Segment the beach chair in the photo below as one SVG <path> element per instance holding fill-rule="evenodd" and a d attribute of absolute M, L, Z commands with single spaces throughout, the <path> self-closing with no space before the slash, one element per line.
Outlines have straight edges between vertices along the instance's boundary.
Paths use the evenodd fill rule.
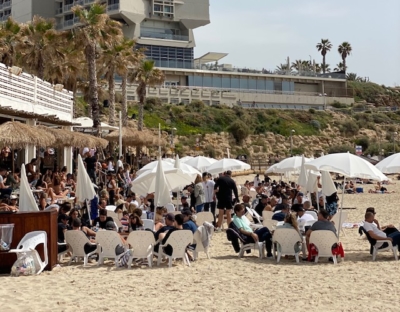
<path fill-rule="evenodd" d="M 393 246 L 392 242 L 388 239 L 389 240 L 379 240 L 379 243 L 384 243 L 378 247 L 377 246 L 377 240 L 373 239 L 369 234 L 364 228 L 362 225 L 359 229 L 359 233 L 360 235 L 365 234 L 370 244 L 370 253 L 372 256 L 372 260 L 375 261 L 378 253 L 378 251 L 389 251 L 393 252 L 393 253 L 395 260 L 398 260 L 398 246 Z"/>
<path fill-rule="evenodd" d="M 167 203 L 169 204 L 165 204 L 167 205 L 165 206 L 168 212 L 168 213 L 176 211 L 175 210 L 175 206 L 171 203 Z"/>
<path fill-rule="evenodd" d="M 86 255 L 84 247 L 87 243 L 88 244 L 95 246 L 97 245 L 92 243 L 91 243 L 87 237 L 84 232 L 77 230 L 70 230 L 65 232 L 65 238 L 66 242 L 69 247 L 69 251 L 73 252 L 72 253 L 70 260 L 68 264 L 69 266 L 74 259 L 79 259 L 81 256 L 84 260 L 84 266 L 86 266 L 88 262 L 89 257 L 97 253 L 97 249 L 87 254 Z"/>
<path fill-rule="evenodd" d="M 238 254 L 238 257 L 241 258 L 243 257 L 245 252 L 250 253 L 252 249 L 258 250 L 259 254 L 259 259 L 265 257 L 265 246 L 264 242 L 256 242 L 258 243 L 248 241 L 248 237 L 242 234 L 232 221 L 228 228 L 226 231 L 227 239 L 231 242 L 234 249 Z"/>
<path fill-rule="evenodd" d="M 148 219 L 142 219 L 144 229 L 149 229 L 153 231 L 154 231 L 154 220 Z"/>
<path fill-rule="evenodd" d="M 147 219 L 147 215 L 146 211 L 143 210 L 142 213 L 141 217 L 142 221 L 143 219 Z"/>
<path fill-rule="evenodd" d="M 246 207 L 247 212 L 256 220 L 257 220 L 259 224 L 262 224 L 262 219 L 261 217 L 254 209 Z"/>
<path fill-rule="evenodd" d="M 153 232 L 148 231 L 132 231 L 129 235 L 126 241 L 131 247 L 132 253 L 130 258 L 128 262 L 128 268 L 131 268 L 133 258 L 147 258 L 149 267 L 152 267 L 153 261 L 153 248 L 155 244 L 155 240 Z"/>
<path fill-rule="evenodd" d="M 182 258 L 185 263 L 190 267 L 190 262 L 186 253 L 186 249 L 188 245 L 193 243 L 193 233 L 189 230 L 179 230 L 171 233 L 167 240 L 164 244 L 160 244 L 159 248 L 158 253 L 157 265 L 159 266 L 163 257 L 167 257 L 169 260 L 169 267 L 173 266 L 172 265 L 172 259 Z M 173 251 L 171 256 L 165 254 L 163 248 L 168 245 L 172 246 Z"/>
<path fill-rule="evenodd" d="M 262 214 L 263 220 L 268 219 L 272 219 L 272 217 L 274 213 L 273 211 L 263 211 Z"/>
<path fill-rule="evenodd" d="M 116 226 L 116 229 L 119 229 L 123 227 L 118 215 L 118 214 L 113 211 L 107 211 L 107 216 L 112 217 L 114 222 Z"/>
<path fill-rule="evenodd" d="M 193 236 L 193 243 L 197 245 L 193 251 L 193 256 L 194 260 L 196 260 L 199 252 L 205 252 L 206 255 L 208 259 L 210 259 L 209 252 L 209 247 L 210 241 L 208 241 L 208 245 L 206 246 L 203 245 L 201 234 L 201 230 L 199 230 L 202 226 L 202 230 L 205 231 L 207 230 L 205 228 L 202 224 L 196 231 Z"/>
<path fill-rule="evenodd" d="M 9 253 L 16 253 L 18 258 L 20 254 L 24 253 L 33 257 L 35 264 L 36 270 L 36 274 L 40 274 L 48 264 L 48 254 L 47 237 L 47 233 L 44 231 L 34 231 L 26 234 L 21 240 L 15 249 L 9 250 Z M 43 244 L 44 256 L 44 260 L 43 262 L 36 248 L 39 244 Z"/>
<path fill-rule="evenodd" d="M 338 239 L 335 233 L 329 230 L 318 230 L 316 231 L 312 231 L 310 237 L 309 243 L 314 244 L 318 251 L 318 255 L 314 257 L 317 264 L 319 257 L 328 257 L 328 258 L 332 257 L 333 259 L 334 264 L 337 264 L 337 256 L 332 254 L 332 246 L 338 243 Z"/>
<path fill-rule="evenodd" d="M 213 223 L 214 219 L 214 218 L 211 212 L 207 211 L 203 212 L 200 212 L 196 214 L 196 222 L 197 226 L 202 226 L 204 222 L 208 222 Z"/>
<path fill-rule="evenodd" d="M 296 252 L 295 246 L 301 240 L 298 233 L 295 229 L 285 228 L 279 228 L 275 230 L 272 239 L 273 245 L 274 247 L 277 242 L 279 245 L 277 249 L 277 263 L 279 263 L 281 258 L 282 254 L 287 255 L 291 255 L 295 256 L 296 262 L 299 263 L 299 256 L 300 250 Z M 275 254 L 275 249 L 274 252 Z"/>
<path fill-rule="evenodd" d="M 60 246 L 65 246 L 67 247 L 66 250 L 60 252 L 59 251 L 57 255 L 58 261 L 59 262 L 61 262 L 62 258 L 63 260 L 64 255 L 68 253 L 69 251 L 68 245 L 65 243 L 61 243 L 57 242 L 57 246 L 59 247 Z"/>
<path fill-rule="evenodd" d="M 129 253 L 130 251 L 127 246 L 123 246 L 125 250 L 117 256 L 116 250 L 117 246 L 122 245 L 122 241 L 120 236 L 117 232 L 113 231 L 105 231 L 103 230 L 96 233 L 96 242 L 99 246 L 98 245 L 99 255 L 98 266 L 104 263 L 104 258 L 113 258 L 115 261 L 115 266 L 118 267 L 118 263 L 121 258 L 125 256 L 125 254 Z M 127 262 L 132 261 L 130 258 Z M 129 257 L 132 258 L 132 256 Z"/>
<path fill-rule="evenodd" d="M 277 226 L 278 221 L 270 219 L 264 219 L 262 223 L 263 225 L 263 226 L 267 227 L 270 231 L 271 232 L 276 229 L 276 224 Z"/>
<path fill-rule="evenodd" d="M 337 232 L 338 233 L 341 231 L 345 237 L 346 235 L 346 234 L 343 227 L 343 222 L 344 224 L 347 220 L 347 213 L 346 211 L 342 211 L 342 215 L 341 220 L 339 223 L 340 214 L 339 216 L 340 212 L 339 210 L 338 213 L 336 213 L 332 219 L 333 222 Z"/>
<path fill-rule="evenodd" d="M 318 218 L 317 213 L 314 211 L 305 211 L 305 213 L 311 215 L 314 219 L 315 220 L 319 219 Z"/>

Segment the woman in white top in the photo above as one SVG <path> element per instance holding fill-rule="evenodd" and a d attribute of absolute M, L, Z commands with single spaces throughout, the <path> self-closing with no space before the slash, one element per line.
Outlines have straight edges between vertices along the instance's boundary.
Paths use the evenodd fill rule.
<path fill-rule="evenodd" d="M 201 212 L 203 211 L 205 200 L 205 196 L 202 178 L 199 174 L 196 177 L 195 181 L 194 194 L 196 200 L 195 205 L 196 213 Z"/>
<path fill-rule="evenodd" d="M 113 172 L 114 170 L 113 159 L 111 156 L 108 160 L 108 170 L 109 172 Z"/>

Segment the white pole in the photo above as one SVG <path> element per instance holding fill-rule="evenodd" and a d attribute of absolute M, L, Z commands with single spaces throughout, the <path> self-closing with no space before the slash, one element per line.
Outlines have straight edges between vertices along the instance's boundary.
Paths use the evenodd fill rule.
<path fill-rule="evenodd" d="M 342 196 L 340 212 L 339 217 L 339 224 L 337 228 L 338 228 L 338 234 L 337 232 L 338 240 L 339 242 L 340 233 L 342 226 L 341 222 L 342 218 L 343 203 L 344 199 L 345 187 L 344 189 L 346 181 L 346 177 L 344 175 L 344 178 L 342 190 Z"/>
<path fill-rule="evenodd" d="M 230 158 L 230 155 L 229 148 L 227 148 L 227 158 Z"/>
<path fill-rule="evenodd" d="M 120 110 L 119 115 L 119 157 L 123 156 L 122 155 L 122 119 L 121 115 L 122 113 Z"/>
<path fill-rule="evenodd" d="M 159 156 L 161 159 L 161 127 L 159 122 Z"/>

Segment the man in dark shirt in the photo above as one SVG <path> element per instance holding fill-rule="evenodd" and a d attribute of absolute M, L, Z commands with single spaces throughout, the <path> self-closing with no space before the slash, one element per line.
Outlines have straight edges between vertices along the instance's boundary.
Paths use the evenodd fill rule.
<path fill-rule="evenodd" d="M 268 196 L 262 193 L 260 202 L 256 205 L 255 210 L 262 218 L 262 214 L 264 210 L 265 206 L 267 206 L 268 202 Z"/>
<path fill-rule="evenodd" d="M 93 226 L 96 226 L 98 222 L 100 230 L 101 229 L 106 229 L 106 225 L 108 221 L 114 222 L 112 217 L 108 217 L 107 214 L 107 210 L 105 209 L 100 209 L 99 212 L 99 217 L 93 220 Z"/>
<path fill-rule="evenodd" d="M 224 175 L 218 178 L 215 184 L 214 189 L 216 192 L 216 196 L 218 200 L 217 208 L 219 212 L 218 217 L 217 227 L 217 231 L 220 231 L 223 220 L 224 214 L 225 208 L 226 210 L 227 222 L 228 226 L 232 221 L 231 216 L 231 211 L 233 207 L 232 200 L 232 191 L 235 197 L 234 202 L 239 202 L 238 190 L 235 181 L 231 177 L 232 172 L 228 170 Z"/>
<path fill-rule="evenodd" d="M 59 221 L 58 226 L 58 243 L 65 243 L 65 237 L 64 235 L 65 233 L 68 229 L 68 223 L 69 217 L 65 214 L 61 214 L 58 218 Z M 58 247 L 58 251 L 59 253 L 66 250 L 68 246 L 64 245 L 59 245 Z"/>
<path fill-rule="evenodd" d="M 272 220 L 280 221 L 284 221 L 286 216 L 289 212 L 289 206 L 286 204 L 278 204 L 276 207 L 276 212 L 277 210 L 279 212 L 274 213 L 272 217 Z M 280 210 L 280 213 L 279 211 Z"/>
<path fill-rule="evenodd" d="M 87 172 L 90 178 L 93 183 L 96 183 L 96 166 L 97 160 L 96 156 L 91 156 L 90 152 L 88 151 L 85 155 L 86 158 L 84 160 L 86 164 L 86 166 Z"/>
<path fill-rule="evenodd" d="M 155 240 L 158 241 L 159 237 L 160 234 L 168 231 L 175 228 L 174 226 L 175 218 L 174 214 L 170 213 L 168 213 L 165 217 L 165 223 L 166 225 L 162 227 L 155 233 L 154 232 Z"/>

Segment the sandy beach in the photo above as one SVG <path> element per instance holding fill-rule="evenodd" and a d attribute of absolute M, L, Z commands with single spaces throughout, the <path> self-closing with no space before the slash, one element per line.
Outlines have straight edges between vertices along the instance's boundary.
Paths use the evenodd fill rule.
<path fill-rule="evenodd" d="M 215 234 L 212 241 L 211 260 L 206 259 L 204 252 L 190 268 L 177 261 L 170 270 L 166 264 L 150 269 L 146 267 L 135 267 L 131 269 L 116 269 L 110 261 L 99 268 L 94 262 L 84 269 L 81 263 L 66 266 L 66 261 L 51 272 L 44 272 L 38 276 L 16 278 L 7 276 L 0 276 L 0 311 L 7 311 L 185 311 L 287 311 L 292 309 L 310 311 L 372 311 L 377 310 L 398 311 L 397 305 L 400 298 L 400 286 L 396 281 L 399 264 L 389 252 L 378 253 L 377 261 L 372 262 L 369 252 L 369 242 L 358 236 L 358 229 L 345 229 L 346 235 L 341 237 L 345 252 L 345 260 L 334 265 L 323 257 L 318 264 L 303 262 L 297 265 L 294 259 L 284 259 L 278 264 L 272 259 L 259 259 L 254 251 L 242 259 L 238 258 L 224 232 Z M 376 217 L 382 225 L 391 223 L 399 228 L 398 204 L 400 200 L 400 182 L 388 186 L 388 190 L 395 190 L 394 194 L 367 194 L 372 185 L 364 185 L 364 194 L 345 195 L 344 207 L 357 207 L 348 211 L 348 222 L 358 223 L 363 220 L 365 208 L 372 206 L 378 211 Z M 255 175 L 235 177 L 239 184 L 247 179 L 252 180 Z"/>

